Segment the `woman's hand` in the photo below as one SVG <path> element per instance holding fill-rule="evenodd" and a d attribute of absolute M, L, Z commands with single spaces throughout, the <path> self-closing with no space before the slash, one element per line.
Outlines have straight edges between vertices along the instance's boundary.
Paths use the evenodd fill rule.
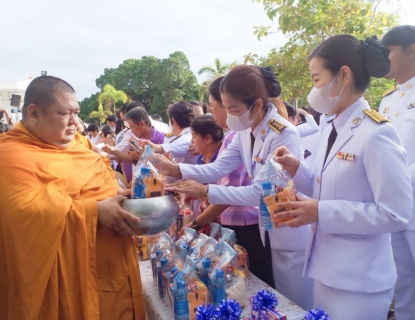
<path fill-rule="evenodd" d="M 284 146 L 281 146 L 276 149 L 274 153 L 274 159 L 277 163 L 281 164 L 284 170 L 288 172 L 291 176 L 292 177 L 294 177 L 297 172 L 300 163 L 298 159 Z"/>
<path fill-rule="evenodd" d="M 282 219 L 291 219 L 284 222 L 278 223 L 278 227 L 289 226 L 287 227 L 296 228 L 305 225 L 314 223 L 318 221 L 318 200 L 313 199 L 309 198 L 301 198 L 297 193 L 296 198 L 297 202 L 289 202 L 277 203 L 276 206 L 280 208 L 291 208 L 291 210 L 283 212 L 277 213 L 277 216 Z"/>
<path fill-rule="evenodd" d="M 300 109 L 297 109 L 298 114 L 305 116 L 304 117 L 308 115 L 309 115 L 304 109 L 298 108 Z"/>
<path fill-rule="evenodd" d="M 105 227 L 111 228 L 119 233 L 124 236 L 135 236 L 135 233 L 130 227 L 127 223 L 135 224 L 141 220 L 123 209 L 120 205 L 120 202 L 126 198 L 121 195 L 120 195 L 100 201 L 97 202 L 98 206 L 98 220 L 99 224 Z"/>
<path fill-rule="evenodd" d="M 155 153 L 160 154 L 164 153 L 164 149 L 159 145 L 152 142 L 148 140 L 140 140 L 139 143 L 141 147 L 145 148 L 146 145 L 148 145 L 152 148 Z"/>
<path fill-rule="evenodd" d="M 176 178 L 181 179 L 182 175 L 178 164 L 175 163 L 170 160 L 163 155 L 157 154 L 155 154 L 152 158 L 152 160 L 156 167 L 159 171 L 161 173 L 165 176 L 168 176 Z"/>
<path fill-rule="evenodd" d="M 174 183 L 170 184 L 165 187 L 165 190 L 168 191 L 179 193 L 184 193 L 184 194 L 192 196 L 199 199 L 205 199 L 209 196 L 207 195 L 208 185 L 204 185 L 193 180 L 184 180 L 182 181 L 178 181 Z"/>
<path fill-rule="evenodd" d="M 111 154 L 112 152 L 112 150 L 111 145 L 110 147 L 107 143 L 101 150 L 107 153 L 107 154 Z"/>

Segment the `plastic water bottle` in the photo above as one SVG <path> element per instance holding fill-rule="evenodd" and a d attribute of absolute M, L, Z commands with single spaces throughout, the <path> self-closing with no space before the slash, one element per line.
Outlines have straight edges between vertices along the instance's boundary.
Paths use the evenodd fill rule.
<path fill-rule="evenodd" d="M 168 260 L 168 258 L 163 258 L 160 260 L 160 264 L 158 268 L 157 277 L 158 283 L 159 295 L 161 299 L 164 299 L 163 280 L 162 273 L 164 268 L 167 264 Z"/>
<path fill-rule="evenodd" d="M 150 169 L 146 167 L 141 167 L 140 175 L 135 179 L 133 190 L 133 198 L 136 199 L 142 198 L 146 198 L 146 194 L 145 191 L 146 187 L 144 183 L 143 184 L 143 179 L 146 178 L 150 177 Z"/>
<path fill-rule="evenodd" d="M 216 306 L 220 305 L 221 301 L 227 297 L 225 287 L 226 281 L 224 277 L 224 270 L 220 269 L 216 271 L 216 275 L 212 282 L 212 298 L 214 306 Z"/>
<path fill-rule="evenodd" d="M 151 254 L 151 263 L 152 269 L 153 279 L 156 279 L 157 277 L 157 262 L 162 254 L 162 250 L 157 250 L 156 253 Z"/>
<path fill-rule="evenodd" d="M 174 294 L 174 319 L 177 320 L 188 320 L 190 319 L 189 310 L 189 305 L 187 296 L 187 292 L 185 288 L 185 282 L 183 281 L 178 281 L 177 284 L 177 288 Z"/>
<path fill-rule="evenodd" d="M 272 230 L 271 216 L 263 199 L 272 194 L 272 187 L 271 182 L 263 182 L 262 185 L 262 190 L 260 202 L 260 213 L 261 225 L 264 230 Z"/>
<path fill-rule="evenodd" d="M 211 271 L 211 263 L 210 259 L 207 259 L 202 262 L 202 264 L 203 268 L 201 277 L 201 281 L 203 281 L 205 285 L 209 288 L 209 274 Z"/>

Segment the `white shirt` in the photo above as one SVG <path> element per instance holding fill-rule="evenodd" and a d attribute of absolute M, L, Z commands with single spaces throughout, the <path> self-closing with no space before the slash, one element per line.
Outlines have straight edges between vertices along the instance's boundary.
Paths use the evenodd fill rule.
<path fill-rule="evenodd" d="M 162 122 L 154 120 L 150 117 L 149 117 L 151 124 L 156 130 L 163 133 L 167 133 L 171 132 L 171 128 L 166 124 Z"/>
<path fill-rule="evenodd" d="M 318 132 L 319 131 L 319 127 L 315 121 L 312 115 L 309 114 L 305 116 L 306 122 L 298 125 L 296 127 L 299 132 L 301 138 L 304 137 L 311 135 Z"/>
<path fill-rule="evenodd" d="M 412 166 L 415 162 L 415 81 L 415 77 L 402 84 L 398 84 L 396 90 L 383 98 L 379 108 L 379 112 L 389 119 L 391 123 L 397 130 L 407 154 L 406 157 L 408 166 Z M 415 231 L 415 207 L 411 219 L 408 224 L 407 229 Z M 412 170 L 412 174 L 414 174 L 415 170 Z"/>

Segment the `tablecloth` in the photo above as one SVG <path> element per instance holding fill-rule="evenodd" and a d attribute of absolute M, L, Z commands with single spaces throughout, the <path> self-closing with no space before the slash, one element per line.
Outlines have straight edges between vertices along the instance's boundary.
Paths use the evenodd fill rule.
<path fill-rule="evenodd" d="M 174 320 L 172 313 L 168 306 L 159 298 L 158 289 L 152 278 L 151 264 L 149 260 L 139 262 L 144 296 L 147 315 L 147 320 Z M 270 287 L 265 283 L 252 274 L 251 273 L 247 283 L 247 298 L 255 294 L 259 291 L 267 288 L 275 293 L 278 300 L 278 309 L 286 315 L 288 320 L 303 320 L 306 312 L 298 306 Z M 243 311 L 242 317 L 248 317 L 249 313 L 249 308 L 245 307 Z"/>

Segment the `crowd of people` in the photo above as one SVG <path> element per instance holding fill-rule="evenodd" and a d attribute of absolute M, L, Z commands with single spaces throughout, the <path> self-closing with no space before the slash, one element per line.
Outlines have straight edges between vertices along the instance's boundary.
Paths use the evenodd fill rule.
<path fill-rule="evenodd" d="M 251 272 L 305 310 L 322 307 L 334 320 L 386 319 L 394 297 L 397 320 L 411 320 L 415 312 L 415 218 L 413 205 L 415 186 L 415 148 L 411 140 L 415 133 L 415 26 L 398 26 L 386 33 L 381 42 L 374 38 L 361 41 L 350 35 L 332 36 L 318 45 L 308 58 L 313 87 L 307 99 L 311 107 L 298 108 L 279 98 L 282 88 L 272 69 L 246 65 L 235 66 L 227 75 L 214 80 L 209 87 L 209 103 L 176 101 L 166 109 L 167 124 L 160 115 L 149 115 L 145 107 L 137 101 L 122 105 L 117 115 L 108 116 L 101 127 L 94 123 L 86 125 L 78 117 L 80 110 L 73 87 L 59 78 L 44 76 L 34 79 L 27 89 L 22 110 L 22 120 L 14 123 L 9 116 L 0 128 L 0 200 L 2 206 L 0 216 L 0 319 L 146 319 L 140 276 L 130 223 L 136 223 L 140 220 L 121 208 L 120 202 L 131 194 L 131 182 L 141 153 L 131 147 L 130 140 L 134 136 L 154 150 L 158 170 L 166 176 L 166 191 L 184 194 L 192 200 L 194 219 L 185 226 L 200 231 L 214 220 L 235 231 L 238 241 L 248 252 Z M 277 213 L 286 220 L 268 232 L 260 227 L 258 211 L 262 179 L 258 172 L 273 157 L 293 179 L 298 192 L 297 201 L 277 204 L 284 211 Z M 370 77 L 396 79 L 397 86 L 385 94 L 378 112 L 371 108 L 363 96 L 370 83 Z"/>

